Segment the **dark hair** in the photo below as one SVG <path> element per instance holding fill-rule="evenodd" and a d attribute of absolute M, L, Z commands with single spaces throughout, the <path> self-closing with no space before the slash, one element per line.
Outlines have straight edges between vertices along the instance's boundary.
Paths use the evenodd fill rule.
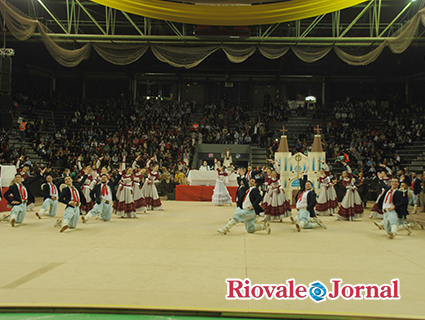
<path fill-rule="evenodd" d="M 16 172 L 15 177 L 17 176 L 21 176 L 22 177 L 21 173 L 17 173 Z"/>

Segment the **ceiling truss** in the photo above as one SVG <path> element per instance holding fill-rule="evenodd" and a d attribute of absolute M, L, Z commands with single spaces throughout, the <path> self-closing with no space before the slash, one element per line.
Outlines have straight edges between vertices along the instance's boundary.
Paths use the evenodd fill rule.
<path fill-rule="evenodd" d="M 170 21 L 163 21 L 142 17 L 99 5 L 93 2 L 80 0 L 15 0 L 13 4 L 32 19 L 36 19 L 46 25 L 57 40 L 79 42 L 118 42 L 135 43 L 139 42 L 202 43 L 230 43 L 234 44 L 259 43 L 267 43 L 310 46 L 325 45 L 349 46 L 358 45 L 365 46 L 376 45 L 383 42 L 396 30 L 419 10 L 419 1 L 415 2 L 410 0 L 370 0 L 358 6 L 309 19 L 285 22 L 269 25 L 249 26 L 250 36 L 242 38 L 232 37 L 198 37 L 193 34 L 194 26 Z M 424 31 L 415 37 L 414 42 L 425 44 Z M 35 34 L 29 41 L 39 41 L 40 34 Z"/>

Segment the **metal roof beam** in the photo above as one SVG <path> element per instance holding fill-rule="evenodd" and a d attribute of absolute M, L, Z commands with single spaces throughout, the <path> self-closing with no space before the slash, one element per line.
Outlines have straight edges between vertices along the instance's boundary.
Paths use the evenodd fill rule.
<path fill-rule="evenodd" d="M 182 37 L 182 34 L 181 33 L 175 25 L 174 23 L 169 21 L 165 21 L 167 24 L 174 32 L 177 36 Z"/>
<path fill-rule="evenodd" d="M 325 13 L 324 15 L 318 16 L 315 19 L 303 33 L 300 37 L 306 37 L 310 32 L 326 15 Z"/>
<path fill-rule="evenodd" d="M 69 33 L 66 29 L 53 14 L 47 7 L 43 2 L 42 0 L 38 0 L 38 1 L 40 4 L 53 19 L 59 26 L 64 32 L 68 34 Z"/>
<path fill-rule="evenodd" d="M 369 46 L 373 44 L 379 44 L 387 40 L 393 38 L 387 37 L 347 37 L 343 38 L 325 37 L 269 37 L 265 38 L 261 37 L 251 37 L 237 41 L 233 39 L 214 39 L 208 40 L 192 36 L 151 36 L 129 35 L 112 35 L 78 34 L 49 34 L 49 36 L 56 38 L 56 41 L 65 41 L 69 40 L 81 42 L 106 42 L 110 43 L 112 41 L 126 43 L 183 43 L 210 43 L 219 44 L 223 43 L 232 44 L 263 43 L 279 45 L 283 44 L 288 45 L 309 45 L 314 46 L 333 45 L 342 46 L 365 45 Z M 415 37 L 412 41 L 419 43 L 425 43 L 425 38 L 421 37 Z M 32 37 L 41 37 L 40 33 L 34 33 Z M 11 36 L 10 40 L 15 39 Z"/>
<path fill-rule="evenodd" d="M 403 9 L 393 20 L 381 33 L 378 37 L 382 37 L 385 33 L 398 19 L 413 3 L 413 1 L 410 1 Z"/>
<path fill-rule="evenodd" d="M 358 15 L 346 28 L 340 35 L 339 37 L 343 37 L 355 24 L 364 14 L 372 4 L 373 3 L 376 1 L 372 0 L 368 3 L 368 4 Z"/>
<path fill-rule="evenodd" d="M 108 35 L 107 34 L 99 24 L 92 16 L 88 11 L 81 3 L 79 0 L 75 0 L 79 6 L 93 22 L 99 29 L 104 35 Z"/>
<path fill-rule="evenodd" d="M 121 11 L 121 12 L 127 19 L 132 25 L 141 36 L 144 36 L 144 34 L 135 23 L 128 14 L 123 11 Z"/>
<path fill-rule="evenodd" d="M 268 29 L 266 30 L 262 36 L 262 38 L 266 38 L 270 36 L 276 29 L 280 24 L 281 23 L 277 23 L 277 24 L 270 25 Z"/>

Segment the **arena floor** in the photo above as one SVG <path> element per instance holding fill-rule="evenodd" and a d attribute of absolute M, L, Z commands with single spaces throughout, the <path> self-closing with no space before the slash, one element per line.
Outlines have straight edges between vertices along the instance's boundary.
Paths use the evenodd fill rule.
<path fill-rule="evenodd" d="M 269 236 L 263 232 L 247 234 L 243 225 L 236 225 L 226 237 L 215 230 L 224 225 L 234 213 L 235 205 L 218 207 L 208 202 L 187 202 L 163 201 L 164 211 L 150 212 L 132 220 L 114 217 L 107 223 L 94 219 L 62 234 L 53 225 L 57 218 L 37 219 L 33 211 L 28 211 L 24 223 L 13 228 L 6 222 L 0 222 L 1 245 L 0 250 L 0 308 L 11 310 L 28 307 L 61 308 L 166 310 L 180 310 L 213 312 L 231 316 L 244 314 L 301 318 L 356 317 L 424 319 L 425 273 L 425 230 L 415 229 L 410 237 L 403 230 L 391 241 L 384 231 L 379 231 L 365 213 L 365 217 L 354 222 L 335 221 L 335 217 L 326 217 L 322 219 L 329 229 L 302 230 L 299 234 L 287 218 L 283 223 L 272 223 L 272 232 Z M 388 284 L 397 277 L 400 281 L 400 300 L 327 300 L 316 304 L 310 297 L 303 300 L 281 300 L 264 298 L 259 300 L 226 300 L 226 278 L 250 279 L 253 284 L 285 284 L 288 279 L 295 279 L 296 284 L 309 284 L 318 280 L 331 289 L 330 278 L 341 278 L 343 284 Z M 63 205 L 59 204 L 58 215 L 61 219 L 63 213 Z M 37 210 L 41 204 L 41 199 L 37 199 Z"/>

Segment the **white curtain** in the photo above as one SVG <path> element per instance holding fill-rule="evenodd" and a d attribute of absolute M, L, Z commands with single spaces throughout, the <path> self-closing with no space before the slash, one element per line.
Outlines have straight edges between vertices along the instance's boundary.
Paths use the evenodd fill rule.
<path fill-rule="evenodd" d="M 40 22 L 30 19 L 17 9 L 12 6 L 5 1 L 0 1 L 0 10 L 7 27 L 13 36 L 20 40 L 27 40 L 33 35 L 37 28 L 48 51 L 57 62 L 66 67 L 75 67 L 82 61 L 89 58 L 92 46 L 102 58 L 113 64 L 120 65 L 130 64 L 141 58 L 150 47 L 157 59 L 174 67 L 194 68 L 210 55 L 218 50 L 222 50 L 232 63 L 241 63 L 253 55 L 257 48 L 264 57 L 271 59 L 278 59 L 287 53 L 290 48 L 299 59 L 305 62 L 312 63 L 323 58 L 333 49 L 341 60 L 351 65 L 358 66 L 363 66 L 371 63 L 379 57 L 383 50 L 387 45 L 393 53 L 399 54 L 405 51 L 410 45 L 420 25 L 425 26 L 425 9 L 420 10 L 411 20 L 407 22 L 389 38 L 381 44 L 369 47 L 362 46 L 354 47 L 324 46 L 290 46 L 278 44 L 246 44 L 236 45 L 186 44 L 152 44 L 88 43 L 80 47 L 73 42 L 71 47 L 65 48 L 65 44 L 58 45 L 58 43 Z"/>
<path fill-rule="evenodd" d="M 209 45 L 185 46 L 180 44 L 176 45 L 164 44 L 165 45 L 157 44 L 152 44 L 150 47 L 155 56 L 161 61 L 169 64 L 175 67 L 179 67 L 192 68 L 198 65 L 205 59 L 214 52 L 219 49 L 219 46 L 213 45 Z"/>

